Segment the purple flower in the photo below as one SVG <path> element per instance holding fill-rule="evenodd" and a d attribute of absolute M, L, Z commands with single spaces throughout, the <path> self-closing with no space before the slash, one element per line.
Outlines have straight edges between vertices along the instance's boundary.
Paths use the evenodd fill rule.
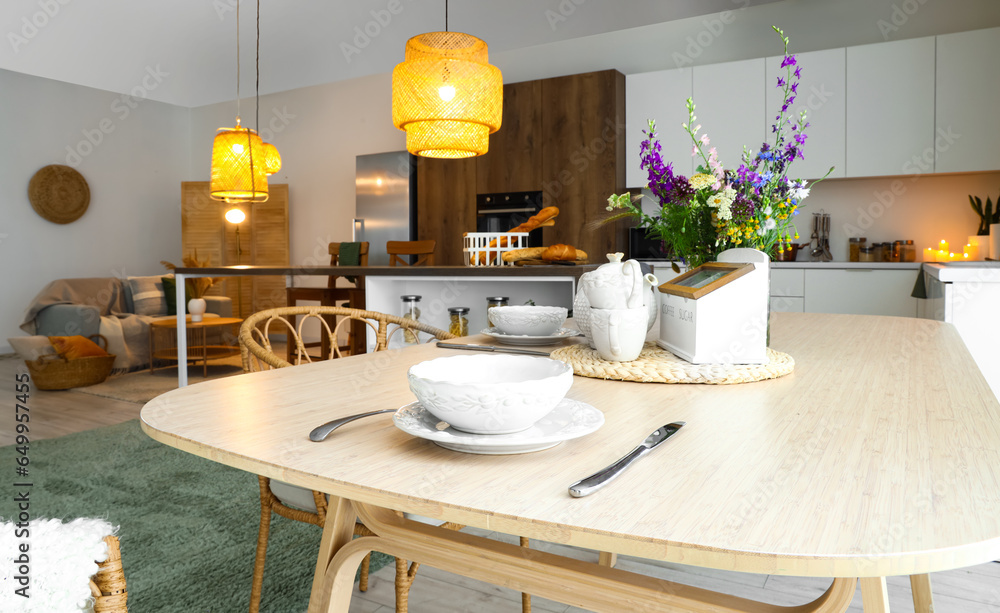
<path fill-rule="evenodd" d="M 791 84 L 790 91 L 793 93 L 797 93 L 797 88 L 799 84 L 800 83 L 796 82 Z"/>
<path fill-rule="evenodd" d="M 787 103 L 789 105 L 793 104 L 796 97 L 796 96 L 793 95 L 788 98 Z"/>
<path fill-rule="evenodd" d="M 804 145 L 805 141 L 807 137 L 808 136 L 804 134 L 805 133 L 795 134 L 794 139 L 798 145 Z"/>
<path fill-rule="evenodd" d="M 781 77 L 778 77 L 777 82 L 777 87 L 782 87 L 786 84 L 785 80 Z"/>
<path fill-rule="evenodd" d="M 783 60 L 780 67 L 784 68 L 784 67 L 796 65 L 796 60 L 794 55 L 786 55 Z M 796 73 L 799 72 L 797 68 Z M 795 75 L 798 76 L 798 74 Z"/>
<path fill-rule="evenodd" d="M 795 72 L 794 70 L 794 75 L 796 78 L 800 78 L 801 68 L 802 67 L 796 67 Z M 792 63 L 794 64 L 794 58 Z"/>

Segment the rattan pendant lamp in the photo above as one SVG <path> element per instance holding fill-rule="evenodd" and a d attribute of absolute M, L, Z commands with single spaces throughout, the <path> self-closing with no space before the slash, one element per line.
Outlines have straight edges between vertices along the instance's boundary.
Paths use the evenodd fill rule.
<path fill-rule="evenodd" d="M 440 158 L 462 158 L 483 155 L 488 151 L 489 135 L 501 127 L 503 86 L 501 71 L 488 63 L 488 46 L 484 41 L 468 34 L 448 31 L 448 4 L 445 0 L 445 31 L 421 34 L 408 40 L 405 49 L 405 61 L 397 65 L 393 71 L 392 96 L 393 124 L 406 132 L 407 151 L 418 156 Z"/>
<path fill-rule="evenodd" d="M 237 3 L 237 114 L 235 128 L 219 128 L 213 144 L 210 192 L 211 198 L 232 203 L 247 202 L 265 202 L 268 198 L 268 190 L 264 144 L 256 131 L 241 126 L 240 112 L 240 79 L 239 24 L 240 3 Z M 259 24 L 259 1 L 258 3 L 258 26 Z M 258 59 L 259 57 L 259 35 L 258 37 Z"/>

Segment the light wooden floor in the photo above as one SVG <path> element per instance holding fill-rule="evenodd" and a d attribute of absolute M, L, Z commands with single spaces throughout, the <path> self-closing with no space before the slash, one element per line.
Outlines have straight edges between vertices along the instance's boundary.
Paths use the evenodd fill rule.
<path fill-rule="evenodd" d="M 626 557 L 619 559 L 618 568 L 780 605 L 796 605 L 812 600 L 825 590 L 830 581 L 806 578 L 756 575 L 704 569 Z M 118 423 L 138 417 L 142 405 L 70 392 L 42 392 L 32 390 L 29 399 L 31 440 L 39 440 Z M 422 565 L 410 595 L 410 613 L 496 613 L 520 611 L 520 595 L 511 590 L 472 580 Z M 936 613 L 1000 613 L 1000 564 L 990 563 L 971 568 L 932 574 Z M 349 613 L 390 613 L 394 611 L 393 566 L 388 566 L 373 574 L 368 592 L 355 594 Z M 18 359 L 0 359 L 0 446 L 14 443 L 15 374 L 26 370 Z M 908 579 L 889 578 L 889 594 L 892 613 L 913 613 Z M 596 561 L 596 552 L 558 545 L 535 542 L 532 547 L 571 557 Z M 534 597 L 533 610 L 540 612 L 563 613 L 585 610 Z M 482 530 L 466 529 L 475 534 L 516 542 L 516 538 Z M 851 613 L 862 613 L 860 591 L 849 609 Z"/>

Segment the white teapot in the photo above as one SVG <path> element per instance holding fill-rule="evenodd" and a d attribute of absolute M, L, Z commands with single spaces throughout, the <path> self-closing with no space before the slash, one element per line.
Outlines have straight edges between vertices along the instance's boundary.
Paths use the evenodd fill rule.
<path fill-rule="evenodd" d="M 592 336 L 590 332 L 590 308 L 611 309 L 630 309 L 645 308 L 647 312 L 647 330 L 651 328 L 656 318 L 657 306 L 654 288 L 657 283 L 656 277 L 651 274 L 643 275 L 638 261 L 632 260 L 622 261 L 623 253 L 607 254 L 609 262 L 588 273 L 581 275 L 574 305 L 574 319 L 580 329 L 592 343 Z"/>

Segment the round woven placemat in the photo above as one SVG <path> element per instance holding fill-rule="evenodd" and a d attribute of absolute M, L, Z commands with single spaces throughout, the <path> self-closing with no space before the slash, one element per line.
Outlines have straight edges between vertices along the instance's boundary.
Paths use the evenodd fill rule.
<path fill-rule="evenodd" d="M 45 219 L 54 223 L 66 224 L 76 220 L 86 212 L 90 201 L 90 192 L 87 182 L 81 174 L 72 168 L 64 165 L 48 165 L 39 170 L 30 180 L 28 188 L 29 201 L 36 212 Z"/>
<path fill-rule="evenodd" d="M 767 348 L 768 364 L 692 364 L 648 341 L 636 360 L 628 362 L 609 362 L 602 359 L 595 350 L 583 343 L 560 348 L 552 352 L 550 357 L 571 364 L 574 374 L 594 378 L 641 382 L 676 383 L 731 384 L 744 383 L 776 378 L 790 373 L 794 368 L 794 360 L 790 355 Z"/>

